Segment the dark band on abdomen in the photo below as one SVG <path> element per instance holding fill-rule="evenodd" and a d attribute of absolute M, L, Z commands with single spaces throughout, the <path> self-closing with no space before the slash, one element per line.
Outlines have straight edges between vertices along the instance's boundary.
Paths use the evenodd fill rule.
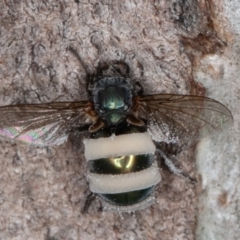
<path fill-rule="evenodd" d="M 91 173 L 104 174 L 121 174 L 140 171 L 150 167 L 153 163 L 154 159 L 153 155 L 149 154 L 142 154 L 140 155 L 131 155 L 116 157 L 97 159 L 99 160 L 92 160 L 88 161 L 88 168 Z"/>

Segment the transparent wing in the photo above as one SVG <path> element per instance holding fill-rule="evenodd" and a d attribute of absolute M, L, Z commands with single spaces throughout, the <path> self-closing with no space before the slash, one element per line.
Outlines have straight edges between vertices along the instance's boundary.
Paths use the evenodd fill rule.
<path fill-rule="evenodd" d="M 212 99 L 200 96 L 186 95 L 162 94 L 157 95 L 139 96 L 134 100 L 135 104 L 132 108 L 139 118 L 148 119 L 148 129 L 155 141 L 176 142 L 182 141 L 183 142 L 187 142 L 200 135 L 207 135 L 218 129 L 222 129 L 222 126 L 233 121 L 233 117 L 229 109 L 220 103 Z"/>
<path fill-rule="evenodd" d="M 50 145 L 56 145 L 60 144 L 66 140 L 72 127 L 75 126 L 80 126 L 93 123 L 95 118 L 92 108 L 92 103 L 90 102 L 80 101 L 82 102 L 64 102 L 43 104 L 15 105 L 6 106 L 0 107 L 0 136 L 4 136 L 10 138 L 14 138 L 18 140 L 43 146 Z"/>

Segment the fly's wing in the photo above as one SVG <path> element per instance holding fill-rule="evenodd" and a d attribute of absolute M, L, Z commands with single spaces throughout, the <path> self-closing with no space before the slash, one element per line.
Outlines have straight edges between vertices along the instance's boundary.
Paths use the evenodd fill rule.
<path fill-rule="evenodd" d="M 227 123 L 231 123 L 233 119 L 232 115 L 229 109 L 220 103 L 212 99 L 200 96 L 186 95 L 162 94 L 156 94 L 158 95 L 139 96 L 134 99 L 134 103 L 132 110 L 136 114 L 138 118 L 142 118 L 148 120 L 148 128 L 153 140 L 160 142 L 160 141 L 169 142 L 181 142 L 185 143 L 193 139 L 198 137 L 198 135 L 207 135 L 220 128 Z"/>
<path fill-rule="evenodd" d="M 86 124 L 92 124 L 97 118 L 96 112 L 92 111 L 92 102 L 80 101 L 82 102 L 64 102 L 43 104 L 13 105 L 0 107 L 0 136 L 4 136 L 10 138 L 12 138 L 36 145 L 44 146 L 51 145 L 57 145 L 63 143 L 67 138 L 73 126 L 79 127 Z"/>

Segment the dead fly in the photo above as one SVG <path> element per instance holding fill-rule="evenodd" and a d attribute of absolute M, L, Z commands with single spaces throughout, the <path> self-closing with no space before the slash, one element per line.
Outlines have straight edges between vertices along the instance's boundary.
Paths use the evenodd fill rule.
<path fill-rule="evenodd" d="M 0 135 L 40 146 L 58 145 L 63 143 L 68 137 L 71 132 L 87 130 L 90 136 L 85 142 L 85 156 L 88 168 L 88 179 L 91 192 L 103 199 L 110 208 L 122 211 L 132 211 L 144 208 L 152 204 L 154 189 L 161 179 L 155 156 L 156 148 L 156 142 L 175 143 L 186 143 L 197 137 L 200 132 L 210 133 L 214 130 L 221 128 L 224 124 L 233 120 L 232 114 L 227 107 L 212 99 L 200 96 L 168 94 L 144 95 L 141 85 L 137 82 L 132 82 L 129 78 L 129 68 L 124 62 L 114 62 L 109 65 L 102 64 L 90 78 L 89 87 L 89 101 L 59 102 L 40 104 L 29 104 L 6 106 L 0 107 Z M 172 171 L 179 175 L 183 175 L 163 152 L 159 150 L 166 163 Z"/>

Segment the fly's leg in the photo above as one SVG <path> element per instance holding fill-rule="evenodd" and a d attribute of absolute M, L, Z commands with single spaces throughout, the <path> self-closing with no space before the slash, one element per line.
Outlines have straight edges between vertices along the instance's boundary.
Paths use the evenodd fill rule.
<path fill-rule="evenodd" d="M 90 207 L 92 203 L 96 198 L 96 194 L 95 194 L 91 192 L 87 197 L 83 208 L 82 213 L 88 213 Z"/>
<path fill-rule="evenodd" d="M 135 90 L 138 96 L 139 94 L 140 96 L 143 95 L 144 91 L 144 89 L 142 85 L 138 80 L 137 82 L 136 80 L 135 85 L 136 90 Z"/>
<path fill-rule="evenodd" d="M 169 170 L 175 174 L 180 177 L 182 177 L 188 180 L 190 183 L 194 184 L 198 181 L 196 179 L 192 178 L 187 174 L 183 172 L 183 171 L 176 167 L 171 159 L 167 157 L 165 153 L 158 149 L 158 151 L 161 156 L 164 160 L 165 165 L 169 168 Z"/>
<path fill-rule="evenodd" d="M 96 194 L 91 192 L 87 197 L 83 208 L 82 213 L 84 213 L 84 214 L 89 212 L 89 209 L 93 202 L 97 200 L 96 199 L 97 195 Z M 101 207 L 100 205 L 99 211 L 102 212 L 103 210 L 102 204 L 100 200 Z"/>
<path fill-rule="evenodd" d="M 71 52 L 79 62 L 86 73 L 86 90 L 91 96 L 93 88 L 92 85 L 93 87 L 94 75 L 96 74 L 91 72 L 89 68 L 82 59 L 78 53 L 74 48 L 70 46 L 67 50 Z"/>

